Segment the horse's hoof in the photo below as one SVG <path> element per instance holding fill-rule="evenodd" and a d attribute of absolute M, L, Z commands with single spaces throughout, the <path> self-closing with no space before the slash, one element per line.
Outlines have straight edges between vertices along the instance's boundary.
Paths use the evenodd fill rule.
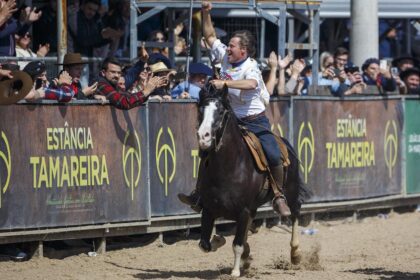
<path fill-rule="evenodd" d="M 212 247 L 209 243 L 205 244 L 207 243 L 200 241 L 199 244 L 199 248 L 205 253 L 207 253 L 211 251 L 211 247 Z"/>
<path fill-rule="evenodd" d="M 233 277 L 240 277 L 240 270 L 232 270 L 231 275 Z"/>
<path fill-rule="evenodd" d="M 226 239 L 222 236 L 218 235 L 214 235 L 210 243 L 211 243 L 211 249 L 213 252 L 217 250 L 219 248 L 226 244 Z"/>
<path fill-rule="evenodd" d="M 300 254 L 298 254 L 294 256 L 291 256 L 291 262 L 293 265 L 297 265 L 301 263 L 302 258 Z"/>

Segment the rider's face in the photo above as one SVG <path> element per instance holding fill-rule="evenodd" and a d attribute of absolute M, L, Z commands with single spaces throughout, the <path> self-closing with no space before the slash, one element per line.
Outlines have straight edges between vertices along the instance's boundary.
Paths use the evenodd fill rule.
<path fill-rule="evenodd" d="M 232 37 L 229 43 L 227 50 L 228 58 L 228 62 L 230 63 L 234 63 L 239 62 L 243 60 L 247 57 L 247 52 L 245 48 L 240 46 L 240 39 L 237 37 Z"/>

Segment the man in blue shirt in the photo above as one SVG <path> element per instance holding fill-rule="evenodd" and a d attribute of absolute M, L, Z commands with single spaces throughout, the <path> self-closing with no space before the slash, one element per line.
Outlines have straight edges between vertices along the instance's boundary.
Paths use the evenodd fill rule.
<path fill-rule="evenodd" d="M 172 89 L 171 94 L 173 99 L 177 98 L 178 99 L 192 99 L 199 100 L 199 94 L 201 89 L 203 88 L 207 81 L 208 77 L 212 77 L 213 73 L 212 69 L 206 65 L 202 63 L 191 63 L 190 66 L 189 77 L 188 81 L 184 81 Z"/>

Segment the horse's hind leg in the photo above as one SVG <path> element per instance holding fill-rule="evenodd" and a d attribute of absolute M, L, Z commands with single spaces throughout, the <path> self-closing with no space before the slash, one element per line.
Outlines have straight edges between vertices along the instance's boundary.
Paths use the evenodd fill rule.
<path fill-rule="evenodd" d="M 239 218 L 237 222 L 237 227 L 235 237 L 233 241 L 234 262 L 234 266 L 232 270 L 231 275 L 235 277 L 240 277 L 240 269 L 241 259 L 246 247 L 248 252 L 246 252 L 249 256 L 249 246 L 245 246 L 247 234 L 248 229 L 250 220 L 250 212 L 247 210 L 243 210 L 241 213 Z"/>
<path fill-rule="evenodd" d="M 212 249 L 211 242 L 210 244 L 210 239 L 214 225 L 215 220 L 206 209 L 203 209 L 201 219 L 201 236 L 199 244 L 199 247 L 205 252 L 210 252 Z"/>
<path fill-rule="evenodd" d="M 291 245 L 291 263 L 297 265 L 295 264 L 299 264 L 301 260 L 301 254 L 299 248 L 298 220 L 298 219 L 294 214 L 292 217 L 292 233 L 290 245 Z"/>

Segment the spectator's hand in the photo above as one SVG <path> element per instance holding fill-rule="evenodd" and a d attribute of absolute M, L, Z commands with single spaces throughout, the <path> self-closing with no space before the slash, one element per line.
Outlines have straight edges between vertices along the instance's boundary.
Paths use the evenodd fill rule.
<path fill-rule="evenodd" d="M 143 42 L 139 50 L 139 56 L 138 54 L 139 59 L 145 63 L 146 63 L 149 57 L 149 55 L 145 47 L 145 42 Z"/>
<path fill-rule="evenodd" d="M 331 80 L 335 78 L 335 76 L 334 67 L 332 66 L 328 67 L 324 70 L 324 71 L 322 75 L 324 77 L 328 79 L 332 79 Z"/>
<path fill-rule="evenodd" d="M 82 89 L 83 94 L 86 96 L 88 96 L 94 94 L 96 92 L 98 84 L 98 82 L 96 82 L 90 86 L 88 86 Z"/>
<path fill-rule="evenodd" d="M 149 97 L 149 100 L 157 100 L 161 102 L 162 101 L 163 101 L 162 97 L 158 95 L 154 95 L 154 96 Z"/>
<path fill-rule="evenodd" d="M 50 49 L 50 45 L 48 44 L 42 45 L 40 44 L 37 52 L 37 56 L 41 57 L 45 57 L 48 53 Z"/>
<path fill-rule="evenodd" d="M 16 6 L 16 0 L 11 0 L 7 1 L 1 0 L 0 3 L 1 6 L 0 11 L 0 25 L 4 24 L 6 22 L 12 17 L 13 13 L 17 11 L 18 10 Z"/>
<path fill-rule="evenodd" d="M 162 99 L 163 97 L 163 101 L 171 101 L 172 99 L 173 98 L 169 95 L 163 95 Z"/>
<path fill-rule="evenodd" d="M 13 77 L 12 72 L 13 71 L 9 70 L 0 69 L 0 78 L 6 77 L 12 79 Z"/>
<path fill-rule="evenodd" d="M 184 91 L 185 92 L 182 92 L 179 96 L 180 99 L 190 99 L 190 97 L 189 93 Z"/>
<path fill-rule="evenodd" d="M 401 88 L 405 87 L 405 84 L 398 75 L 394 76 L 394 75 L 392 76 L 396 82 L 397 86 Z"/>
<path fill-rule="evenodd" d="M 392 75 L 390 71 L 390 67 L 388 65 L 386 69 L 382 68 L 380 68 L 380 73 L 387 79 L 391 79 L 392 77 Z"/>
<path fill-rule="evenodd" d="M 100 101 L 103 106 L 106 102 L 107 100 L 107 98 L 105 96 L 101 95 L 94 95 L 94 99 Z"/>
<path fill-rule="evenodd" d="M 276 53 L 273 50 L 270 54 L 268 59 L 267 60 L 267 64 L 269 65 L 270 69 L 277 69 L 278 62 Z"/>
<path fill-rule="evenodd" d="M 202 4 L 202 11 L 210 12 L 211 8 L 212 10 L 212 6 L 211 2 L 207 1 L 203 1 Z"/>
<path fill-rule="evenodd" d="M 278 57 L 278 66 L 281 68 L 279 69 L 284 69 L 289 65 L 292 60 L 292 58 L 289 52 L 282 61 L 280 54 Z"/>
<path fill-rule="evenodd" d="M 72 78 L 67 71 L 63 71 L 60 75 L 58 79 L 58 85 L 71 85 L 72 83 Z"/>
<path fill-rule="evenodd" d="M 146 96 L 150 95 L 155 89 L 161 87 L 165 85 L 167 79 L 164 77 L 155 76 L 155 77 L 150 78 L 143 91 L 143 94 Z"/>
<path fill-rule="evenodd" d="M 21 11 L 20 17 L 20 21 L 26 24 L 30 24 L 38 20 L 39 20 L 42 15 L 42 13 L 41 11 L 37 11 L 37 9 L 36 7 L 32 8 L 31 7 L 27 7 Z"/>
<path fill-rule="evenodd" d="M 33 87 L 29 93 L 25 96 L 24 100 L 36 100 L 45 98 L 45 91 L 41 88 L 37 89 L 37 90 Z"/>
<path fill-rule="evenodd" d="M 348 90 L 344 93 L 344 95 L 361 94 L 366 88 L 366 84 L 362 82 L 355 84 Z"/>
<path fill-rule="evenodd" d="M 340 74 L 339 72 L 338 79 L 341 81 L 339 82 L 344 82 L 347 78 L 348 77 L 347 73 L 343 70 L 340 70 Z"/>
<path fill-rule="evenodd" d="M 305 65 L 304 61 L 300 59 L 296 59 L 292 65 L 291 68 L 291 72 L 292 70 L 291 76 L 297 79 L 302 71 L 305 67 Z"/>
<path fill-rule="evenodd" d="M 362 80 L 361 76 L 359 72 L 355 72 L 353 73 L 349 73 L 348 72 L 347 77 L 352 85 L 353 84 L 363 81 Z"/>
<path fill-rule="evenodd" d="M 213 79 L 215 80 L 211 80 L 210 83 L 217 89 L 223 89 L 224 85 L 225 85 L 225 81 L 223 80 L 219 80 Z"/>
<path fill-rule="evenodd" d="M 51 84 L 55 85 L 53 86 L 58 86 L 59 85 L 58 78 L 54 78 L 53 80 L 52 78 Z"/>
<path fill-rule="evenodd" d="M 184 23 L 182 22 L 180 23 L 175 27 L 174 32 L 175 35 L 178 36 L 181 34 L 184 28 Z"/>

